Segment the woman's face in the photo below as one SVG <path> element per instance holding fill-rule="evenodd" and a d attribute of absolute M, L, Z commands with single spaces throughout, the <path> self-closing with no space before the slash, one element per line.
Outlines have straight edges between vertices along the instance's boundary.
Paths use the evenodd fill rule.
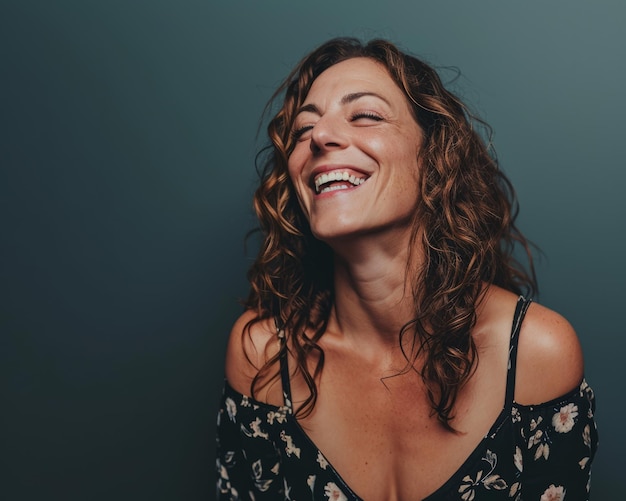
<path fill-rule="evenodd" d="M 316 237 L 329 243 L 336 239 L 401 229 L 408 230 L 418 201 L 418 155 L 422 138 L 421 130 L 414 119 L 405 95 L 391 78 L 383 65 L 367 58 L 353 58 L 337 64 L 324 71 L 314 82 L 302 106 L 297 112 L 293 129 L 296 144 L 288 160 L 289 173 L 302 208 Z"/>

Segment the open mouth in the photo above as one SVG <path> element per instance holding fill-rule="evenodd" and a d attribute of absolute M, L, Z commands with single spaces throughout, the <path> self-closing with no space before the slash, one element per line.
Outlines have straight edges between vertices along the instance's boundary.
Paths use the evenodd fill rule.
<path fill-rule="evenodd" d="M 350 189 L 360 185 L 366 180 L 366 177 L 359 177 L 347 171 L 331 171 L 333 172 L 324 173 L 317 176 L 314 181 L 316 194 L 320 194 L 332 191 Z"/>

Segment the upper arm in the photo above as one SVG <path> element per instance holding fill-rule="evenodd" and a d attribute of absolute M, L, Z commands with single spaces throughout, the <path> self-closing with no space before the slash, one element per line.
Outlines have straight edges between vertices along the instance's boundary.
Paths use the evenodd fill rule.
<path fill-rule="evenodd" d="M 234 499 L 238 493 L 243 496 L 252 491 L 259 492 L 252 483 L 259 480 L 258 472 L 255 468 L 256 458 L 246 457 L 246 451 L 258 452 L 272 446 L 270 441 L 260 446 L 259 437 L 246 435 L 246 425 L 259 416 L 259 412 L 251 406 L 244 405 L 241 396 L 225 390 L 218 416 L 216 461 L 217 481 L 217 499 L 221 500 Z M 226 353 L 226 377 L 231 387 L 238 393 L 250 396 L 252 381 L 266 361 L 274 355 L 277 349 L 275 341 L 276 337 L 272 319 L 255 321 L 257 317 L 256 313 L 250 310 L 243 313 L 235 322 L 231 331 Z M 267 396 L 267 384 L 256 398 L 270 403 Z M 263 493 L 273 499 L 277 498 L 276 486 Z"/>
<path fill-rule="evenodd" d="M 257 317 L 255 312 L 248 310 L 241 315 L 235 322 L 232 328 L 227 346 L 225 366 L 226 379 L 235 390 L 245 395 L 250 395 L 252 381 L 259 371 L 278 349 L 277 338 L 271 319 L 267 319 L 253 322 Z"/>
<path fill-rule="evenodd" d="M 583 376 L 583 358 L 581 346 L 573 327 L 561 315 L 533 302 L 530 307 L 522 324 L 518 345 L 515 399 L 519 404 L 528 405 L 543 403 L 564 395 L 574 389 L 581 383 Z"/>

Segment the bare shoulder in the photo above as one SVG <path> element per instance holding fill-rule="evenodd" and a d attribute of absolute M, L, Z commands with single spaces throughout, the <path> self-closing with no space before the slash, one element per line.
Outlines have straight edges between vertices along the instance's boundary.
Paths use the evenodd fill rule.
<path fill-rule="evenodd" d="M 559 314 L 537 303 L 531 303 L 523 322 L 519 337 L 518 346 L 515 400 L 522 405 L 540 404 L 559 397 L 579 386 L 583 376 L 583 356 L 581 347 L 575 331 L 568 321 Z"/>
<path fill-rule="evenodd" d="M 235 322 L 232 328 L 227 346 L 225 366 L 226 377 L 230 385 L 239 392 L 246 395 L 250 394 L 252 380 L 263 366 L 278 350 L 278 340 L 272 319 L 257 320 L 257 314 L 249 309 L 241 315 Z"/>

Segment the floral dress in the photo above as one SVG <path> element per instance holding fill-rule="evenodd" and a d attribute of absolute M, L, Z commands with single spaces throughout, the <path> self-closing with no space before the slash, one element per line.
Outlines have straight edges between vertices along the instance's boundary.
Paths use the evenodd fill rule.
<path fill-rule="evenodd" d="M 519 298 L 512 329 L 505 406 L 489 432 L 454 475 L 424 501 L 460 500 L 464 501 L 503 500 L 572 501 L 587 500 L 589 496 L 590 467 L 597 447 L 597 433 L 594 417 L 594 393 L 584 380 L 578 388 L 556 399 L 539 405 L 525 406 L 513 402 L 518 334 L 530 301 Z M 285 405 L 279 407 L 257 401 L 236 391 L 226 381 L 218 417 L 217 450 L 217 500 L 228 500 L 353 501 L 361 499 L 345 482 L 295 420 L 291 402 L 286 358 L 280 362 Z"/>

